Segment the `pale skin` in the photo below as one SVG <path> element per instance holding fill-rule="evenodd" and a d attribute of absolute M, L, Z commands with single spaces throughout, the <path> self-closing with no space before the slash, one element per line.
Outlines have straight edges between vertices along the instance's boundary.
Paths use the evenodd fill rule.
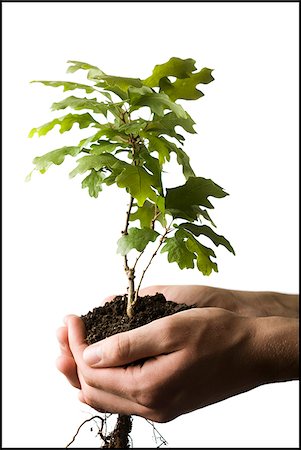
<path fill-rule="evenodd" d="M 299 378 L 298 366 L 299 322 L 298 295 L 269 292 L 249 292 L 201 286 L 151 286 L 140 291 L 140 295 L 163 293 L 167 299 L 180 303 L 197 304 L 198 307 L 157 320 L 137 329 L 115 335 L 89 346 L 85 342 L 85 332 L 83 323 L 79 317 L 73 315 L 65 317 L 65 326 L 58 329 L 57 335 L 62 353 L 57 361 L 57 367 L 79 391 L 79 399 L 99 411 L 141 416 L 157 422 L 166 422 L 186 413 L 220 401 L 266 383 L 294 380 Z M 127 364 L 142 358 L 148 358 L 143 364 L 126 366 Z M 105 301 L 112 300 L 109 296 Z"/>

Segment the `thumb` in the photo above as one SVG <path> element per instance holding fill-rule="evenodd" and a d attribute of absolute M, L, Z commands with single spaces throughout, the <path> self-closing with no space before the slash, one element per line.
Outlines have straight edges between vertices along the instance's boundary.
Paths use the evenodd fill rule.
<path fill-rule="evenodd" d="M 85 363 L 93 367 L 112 367 L 121 366 L 143 358 L 157 356 L 164 353 L 169 353 L 178 349 L 179 339 L 176 338 L 177 334 L 173 331 L 175 327 L 171 326 L 172 320 L 171 315 L 164 318 L 158 319 L 148 324 L 129 331 L 116 334 L 96 343 L 91 345 L 84 350 L 83 356 Z"/>

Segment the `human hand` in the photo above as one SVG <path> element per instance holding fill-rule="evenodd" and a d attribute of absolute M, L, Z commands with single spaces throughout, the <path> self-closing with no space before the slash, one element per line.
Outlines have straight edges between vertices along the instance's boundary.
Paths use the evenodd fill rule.
<path fill-rule="evenodd" d="M 151 295 L 157 292 L 163 293 L 168 300 L 172 300 L 179 303 L 196 304 L 200 307 L 220 307 L 237 313 L 241 315 L 252 317 L 265 316 L 271 316 L 298 317 L 298 296 L 271 292 L 256 292 L 231 290 L 199 285 L 159 285 L 145 288 L 140 291 L 140 295 Z M 67 378 L 72 385 L 79 387 L 79 382 L 76 370 L 76 365 L 69 347 L 66 327 L 62 327 L 58 331 L 57 335 L 61 349 L 61 355 L 57 361 L 57 367 Z M 102 305 L 108 301 L 112 300 L 115 296 L 110 296 L 101 301 Z"/>
<path fill-rule="evenodd" d="M 117 334 L 88 347 L 85 341 L 84 323 L 76 316 L 69 317 L 67 323 L 70 348 L 77 366 L 78 376 L 81 385 L 80 400 L 99 411 L 143 416 L 157 422 L 166 422 L 180 415 L 246 391 L 264 383 L 284 379 L 291 379 L 292 357 L 295 346 L 297 321 L 293 319 L 277 318 L 253 318 L 240 316 L 232 312 L 219 308 L 196 308 L 153 321 L 146 325 L 127 332 Z M 285 355 L 280 345 L 280 353 L 276 350 L 284 338 L 288 342 Z M 148 357 L 143 365 L 128 365 L 128 363 Z M 292 323 L 295 328 L 292 336 Z"/>
<path fill-rule="evenodd" d="M 299 317 L 299 299 L 297 295 L 266 291 L 245 291 L 219 288 L 201 285 L 153 285 L 140 290 L 138 295 L 152 295 L 158 292 L 162 293 L 167 300 L 171 300 L 177 303 L 185 303 L 189 305 L 195 304 L 199 307 L 217 307 L 229 310 L 241 315 L 252 317 L 282 316 L 285 317 Z"/>

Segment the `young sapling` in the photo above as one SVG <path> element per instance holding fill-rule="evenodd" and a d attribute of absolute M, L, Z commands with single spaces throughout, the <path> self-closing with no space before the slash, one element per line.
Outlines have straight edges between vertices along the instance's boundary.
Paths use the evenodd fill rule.
<path fill-rule="evenodd" d="M 205 67 L 197 71 L 194 60 L 172 57 L 169 61 L 155 66 L 150 76 L 145 79 L 108 75 L 96 66 L 77 61 L 69 61 L 68 74 L 82 70 L 86 74 L 87 84 L 70 81 L 35 81 L 51 87 L 63 87 L 64 91 L 76 91 L 79 96 L 71 95 L 51 105 L 52 111 L 71 110 L 80 112 L 68 112 L 30 131 L 29 136 L 44 136 L 58 125 L 60 133 L 69 132 L 76 123 L 80 129 L 87 128 L 91 134 L 74 145 L 61 147 L 34 158 L 34 170 L 44 174 L 52 165 L 61 165 L 67 157 L 78 158 L 76 167 L 71 171 L 70 176 L 85 175 L 81 182 L 82 188 L 87 189 L 90 196 L 97 198 L 102 190 L 114 185 L 128 193 L 128 200 L 125 224 L 117 243 L 117 251 L 123 258 L 128 283 L 127 292 L 124 297 L 128 319 L 132 320 L 135 313 L 135 306 L 140 300 L 139 293 L 145 274 L 159 250 L 167 255 L 168 262 L 176 262 L 180 269 L 196 268 L 206 276 L 218 271 L 214 250 L 201 242 L 202 237 L 216 246 L 221 245 L 234 254 L 234 250 L 228 240 L 214 231 L 215 225 L 207 210 L 215 208 L 208 197 L 222 198 L 228 195 L 224 189 L 210 179 L 196 175 L 190 163 L 190 159 L 183 147 L 185 139 L 182 132 L 195 133 L 195 122 L 178 100 L 196 100 L 205 95 L 196 87 L 200 84 L 209 84 L 214 80 L 211 69 Z M 173 167 L 173 154 L 181 167 L 184 181 L 178 186 L 167 187 L 163 172 Z M 144 267 L 139 268 L 141 262 L 153 245 Z"/>

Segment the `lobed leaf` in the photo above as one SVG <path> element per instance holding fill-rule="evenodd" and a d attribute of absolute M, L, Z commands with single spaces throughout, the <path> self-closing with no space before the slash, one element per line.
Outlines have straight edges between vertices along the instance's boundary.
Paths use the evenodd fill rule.
<path fill-rule="evenodd" d="M 197 134 L 193 126 L 196 124 L 189 114 L 185 111 L 186 117 L 181 117 L 177 116 L 174 112 L 167 113 L 160 121 L 161 125 L 162 125 L 166 128 L 172 130 L 174 130 L 176 126 L 179 126 L 189 133 L 193 134 Z"/>
<path fill-rule="evenodd" d="M 181 228 L 183 228 L 190 232 L 195 236 L 199 236 L 202 235 L 206 236 L 211 239 L 212 242 L 217 246 L 222 245 L 235 255 L 234 249 L 233 248 L 228 240 L 223 236 L 221 236 L 214 232 L 209 226 L 205 225 L 198 225 L 191 223 L 183 223 L 178 226 Z"/>
<path fill-rule="evenodd" d="M 52 164 L 58 165 L 62 164 L 66 156 L 66 155 L 77 156 L 80 152 L 82 148 L 75 146 L 64 146 L 64 147 L 51 151 L 41 156 L 35 157 L 33 160 L 33 164 L 35 164 L 35 169 L 41 173 L 45 173 Z"/>
<path fill-rule="evenodd" d="M 171 137 L 175 137 L 180 143 L 185 140 L 183 136 L 179 134 L 174 130 L 176 126 L 182 127 L 186 131 L 190 133 L 195 134 L 196 132 L 193 127 L 195 123 L 186 111 L 185 111 L 187 118 L 178 117 L 174 112 L 170 112 L 166 114 L 161 118 L 157 118 L 155 117 L 153 121 L 148 123 L 147 127 L 145 128 L 145 132 L 157 135 L 158 136 L 163 135 L 167 135 Z"/>
<path fill-rule="evenodd" d="M 212 249 L 206 247 L 195 239 L 188 231 L 182 230 L 186 235 L 187 240 L 186 245 L 188 250 L 195 253 L 197 260 L 196 262 L 198 270 L 204 274 L 202 275 L 209 276 L 213 270 L 218 273 L 218 268 L 216 263 L 211 260 L 210 257 L 215 257 L 216 255 Z"/>
<path fill-rule="evenodd" d="M 161 253 L 168 252 L 168 261 L 177 263 L 180 269 L 187 268 L 194 268 L 194 261 L 196 258 L 196 263 L 198 270 L 202 272 L 205 275 L 209 275 L 213 270 L 217 272 L 217 265 L 210 258 L 216 256 L 212 249 L 206 247 L 196 240 L 191 233 L 183 229 L 178 229 L 172 238 L 167 238 L 164 246 L 161 251 Z"/>
<path fill-rule="evenodd" d="M 141 146 L 140 155 L 143 159 L 143 165 L 146 169 L 152 173 L 152 186 L 156 188 L 160 194 L 162 194 L 163 186 L 162 188 L 161 171 L 161 167 L 158 159 L 153 157 L 148 151 L 145 146 Z"/>
<path fill-rule="evenodd" d="M 154 182 L 152 177 L 143 167 L 139 166 L 126 165 L 121 173 L 117 176 L 116 180 L 118 187 L 126 188 L 131 195 L 133 197 L 137 200 L 138 206 L 142 206 L 147 198 L 155 202 L 156 200 L 156 194 L 152 187 Z"/>
<path fill-rule="evenodd" d="M 102 191 L 102 185 L 104 178 L 104 177 L 101 171 L 97 171 L 93 169 L 92 169 L 90 174 L 82 181 L 82 188 L 88 188 L 89 194 L 92 197 L 97 198 L 100 191 Z"/>
<path fill-rule="evenodd" d="M 194 268 L 194 261 L 195 257 L 194 252 L 192 252 L 187 248 L 185 240 L 183 239 L 183 235 L 182 230 L 177 230 L 174 236 L 170 238 L 165 238 L 164 245 L 161 250 L 161 253 L 167 252 L 167 257 L 169 262 L 176 262 L 180 269 L 189 268 Z"/>
<path fill-rule="evenodd" d="M 100 155 L 90 155 L 84 156 L 77 161 L 77 167 L 68 175 L 72 178 L 77 175 L 85 173 L 86 171 L 94 169 L 94 170 L 98 171 L 107 167 L 109 170 L 113 170 L 119 174 L 120 174 L 125 167 L 130 166 L 125 162 L 120 160 L 111 154 L 109 153 L 104 153 Z"/>
<path fill-rule="evenodd" d="M 98 139 L 97 144 L 92 144 L 90 148 L 90 154 L 95 155 L 99 155 L 105 152 L 112 152 L 114 151 L 121 146 L 123 146 L 124 145 L 116 142 L 112 142 L 107 140 L 99 140 Z"/>
<path fill-rule="evenodd" d="M 113 124 L 111 123 L 107 123 L 105 124 L 97 124 L 98 132 L 93 135 L 87 138 L 81 140 L 79 145 L 82 147 L 85 147 L 93 143 L 97 143 L 101 137 L 106 136 L 111 141 L 115 141 L 121 145 L 121 146 L 126 145 L 128 145 L 128 137 L 127 135 L 122 133 L 115 129 Z"/>
<path fill-rule="evenodd" d="M 54 112 L 54 110 L 61 110 L 69 107 L 75 110 L 87 109 L 91 110 L 95 113 L 100 113 L 107 117 L 107 113 L 112 107 L 109 103 L 98 102 L 96 98 L 91 99 L 85 98 L 79 98 L 74 96 L 70 96 L 59 102 L 52 104 L 51 108 Z"/>
<path fill-rule="evenodd" d="M 128 89 L 129 94 L 130 106 L 131 104 L 130 111 L 133 111 L 143 106 L 149 107 L 152 113 L 156 114 L 163 118 L 165 109 L 169 109 L 175 113 L 177 117 L 186 119 L 187 115 L 185 111 L 182 106 L 170 100 L 170 99 L 166 94 L 162 93 L 156 93 L 150 88 L 143 86 L 144 87 L 138 88 L 132 87 Z"/>
<path fill-rule="evenodd" d="M 195 177 L 195 174 L 190 164 L 190 159 L 183 149 L 179 148 L 178 147 L 174 145 L 174 150 L 177 156 L 177 160 L 178 164 L 182 165 L 183 171 L 183 173 L 187 181 L 190 177 Z"/>
<path fill-rule="evenodd" d="M 147 126 L 148 122 L 146 120 L 139 118 L 141 119 L 133 120 L 128 124 L 124 124 L 118 127 L 118 130 L 123 132 L 127 135 L 133 134 L 134 135 L 139 135 L 142 130 Z"/>
<path fill-rule="evenodd" d="M 190 177 L 195 177 L 195 174 L 190 164 L 190 159 L 188 155 L 184 151 L 184 150 L 178 147 L 173 143 L 169 141 L 163 137 L 158 138 L 156 137 L 149 136 L 149 143 L 150 141 L 149 150 L 150 152 L 157 151 L 159 158 L 160 165 L 164 164 L 165 160 L 170 161 L 170 152 L 175 152 L 177 157 L 178 164 L 182 165 L 184 175 L 187 180 Z"/>
<path fill-rule="evenodd" d="M 212 180 L 200 177 L 190 177 L 184 185 L 173 188 L 167 189 L 166 198 L 166 208 L 171 213 L 174 218 L 182 218 L 194 221 L 200 213 L 200 205 L 209 208 L 214 208 L 210 201 L 209 202 L 208 197 L 212 196 L 216 198 L 221 198 L 228 195 L 222 188 L 212 181 Z"/>
<path fill-rule="evenodd" d="M 203 68 L 200 72 L 193 74 L 189 77 L 184 79 L 178 79 L 173 83 L 167 78 L 162 78 L 160 81 L 160 90 L 164 92 L 169 96 L 172 101 L 179 99 L 191 100 L 195 100 L 205 95 L 199 90 L 195 88 L 199 84 L 207 84 L 214 80 L 211 74 L 213 69 Z"/>
<path fill-rule="evenodd" d="M 65 81 L 50 81 L 38 80 L 34 80 L 30 82 L 33 83 L 41 83 L 45 85 L 45 86 L 56 87 L 64 87 L 63 91 L 65 92 L 66 91 L 78 89 L 85 90 L 87 94 L 88 93 L 91 93 L 95 91 L 99 92 L 101 92 L 97 90 L 92 86 L 87 85 L 73 82 Z"/>
<path fill-rule="evenodd" d="M 161 212 L 160 215 L 156 204 L 150 202 L 147 199 L 141 207 L 137 207 L 136 211 L 131 213 L 130 216 L 130 221 L 132 221 L 139 220 L 141 229 L 142 228 L 152 228 L 153 226 L 153 221 L 154 219 L 159 221 L 163 227 L 166 225 L 166 221 L 164 216 Z"/>
<path fill-rule="evenodd" d="M 99 124 L 89 113 L 79 114 L 71 114 L 71 113 L 67 115 L 53 120 L 37 128 L 33 128 L 29 133 L 29 137 L 33 137 L 35 133 L 38 134 L 39 137 L 45 135 L 55 127 L 56 124 L 60 126 L 59 132 L 63 133 L 70 130 L 75 123 L 78 123 L 80 129 L 87 128 L 91 124 Z"/>
<path fill-rule="evenodd" d="M 81 69 L 84 70 L 92 70 L 90 69 L 99 70 L 97 66 L 94 66 L 84 62 L 70 60 L 66 62 L 73 65 L 71 65 L 67 70 L 67 73 L 73 73 Z"/>
<path fill-rule="evenodd" d="M 161 79 L 165 77 L 172 76 L 178 78 L 185 78 L 191 74 L 196 69 L 195 65 L 195 61 L 192 59 L 186 59 L 184 60 L 173 56 L 170 60 L 165 63 L 158 65 L 154 68 L 151 76 L 144 80 L 143 79 L 143 83 L 147 86 L 153 87 L 158 86 Z"/>
<path fill-rule="evenodd" d="M 111 86 L 115 86 L 123 91 L 128 89 L 131 86 L 141 87 L 142 83 L 140 79 L 136 78 L 124 77 L 114 76 L 105 74 L 104 72 L 97 67 L 83 62 L 77 61 L 69 61 L 67 62 L 73 64 L 68 68 L 67 72 L 75 72 L 80 69 L 84 70 L 88 70 L 87 78 L 91 80 L 104 81 L 107 85 Z"/>
<path fill-rule="evenodd" d="M 166 161 L 170 161 L 170 155 L 169 148 L 166 144 L 164 138 L 160 138 L 149 134 L 142 134 L 142 136 L 147 138 L 149 142 L 149 152 L 154 152 L 155 150 L 158 154 L 158 158 L 160 166 L 162 166 Z"/>
<path fill-rule="evenodd" d="M 124 256 L 128 254 L 130 250 L 135 249 L 141 252 L 144 250 L 149 242 L 154 242 L 160 234 L 149 228 L 139 228 L 133 227 L 128 230 L 128 233 L 123 235 L 118 241 L 118 245 L 117 252 Z"/>
<path fill-rule="evenodd" d="M 124 101 L 128 100 L 128 96 L 127 89 L 126 90 L 122 90 L 122 89 L 115 85 L 114 86 L 110 86 L 108 83 L 102 82 L 100 83 L 96 83 L 96 86 L 102 87 L 105 91 L 109 91 L 108 93 L 109 95 L 109 92 L 112 92 L 122 99 Z"/>

